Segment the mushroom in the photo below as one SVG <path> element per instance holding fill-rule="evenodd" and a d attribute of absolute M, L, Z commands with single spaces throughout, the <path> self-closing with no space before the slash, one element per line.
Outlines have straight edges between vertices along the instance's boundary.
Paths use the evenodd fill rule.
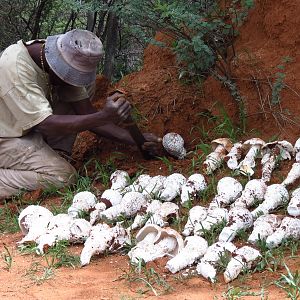
<path fill-rule="evenodd" d="M 179 134 L 175 133 L 171 132 L 173 133 L 168 133 L 165 135 L 164 136 L 162 140 L 162 144 L 165 150 L 171 155 L 179 159 L 183 159 L 186 155 L 186 150 L 184 147 L 184 140 Z"/>
<path fill-rule="evenodd" d="M 130 250 L 128 254 L 131 261 L 136 263 L 139 259 L 143 259 L 146 262 L 152 261 L 158 258 L 166 256 L 176 256 L 181 250 L 184 246 L 183 240 L 180 234 L 176 231 L 170 228 L 165 228 L 163 229 L 156 225 L 148 224 L 143 227 L 138 233 L 136 237 L 137 245 Z"/>
<path fill-rule="evenodd" d="M 72 205 L 70 206 L 68 210 L 68 214 L 73 218 L 77 218 L 81 212 L 88 212 L 94 208 L 97 202 L 97 200 L 96 196 L 92 193 L 88 191 L 84 191 L 76 194 L 75 195 L 73 199 Z"/>
<path fill-rule="evenodd" d="M 99 200 L 100 202 L 95 205 L 94 209 L 90 214 L 90 222 L 93 226 L 97 221 L 101 219 L 101 212 L 102 212 L 112 206 L 114 206 L 118 204 L 122 201 L 122 196 L 118 190 L 116 190 L 108 189 L 103 192 L 100 199 Z"/>
<path fill-rule="evenodd" d="M 163 184 L 163 188 L 159 196 L 160 200 L 165 201 L 171 201 L 177 197 L 181 193 L 181 189 L 182 185 L 184 185 L 186 181 L 186 178 L 182 175 L 178 173 L 173 173 L 167 177 Z"/>
<path fill-rule="evenodd" d="M 201 259 L 196 268 L 198 274 L 214 282 L 216 281 L 216 277 L 218 264 L 221 259 L 224 255 L 229 255 L 236 250 L 236 246 L 230 242 L 218 242 L 213 244 L 209 247 L 204 255 Z"/>
<path fill-rule="evenodd" d="M 252 138 L 252 139 L 245 141 L 243 144 L 244 149 L 248 149 L 248 151 L 245 157 L 241 162 L 238 167 L 241 173 L 247 175 L 252 176 L 254 173 L 253 169 L 255 166 L 255 158 L 260 154 L 260 150 L 265 144 L 265 143 L 262 139 L 258 138 Z"/>
<path fill-rule="evenodd" d="M 269 182 L 271 178 L 272 173 L 275 167 L 277 161 L 285 160 L 288 159 L 290 160 L 294 150 L 292 145 L 289 142 L 285 141 L 277 141 L 265 144 L 262 148 L 263 157 L 261 162 L 262 164 L 262 180 L 265 182 Z"/>
<path fill-rule="evenodd" d="M 300 163 L 300 138 L 295 142 L 294 149 L 295 159 L 297 163 Z"/>
<path fill-rule="evenodd" d="M 262 201 L 264 198 L 265 193 L 267 188 L 267 186 L 263 180 L 259 179 L 252 179 L 246 184 L 244 189 L 240 197 L 236 199 L 236 201 L 231 205 L 234 206 L 250 207 L 257 201 Z"/>
<path fill-rule="evenodd" d="M 265 240 L 269 235 L 273 234 L 276 229 L 281 223 L 281 218 L 276 215 L 272 214 L 267 214 L 261 216 L 257 218 L 253 225 L 254 225 L 252 232 L 249 237 L 248 240 L 251 244 L 255 244 L 260 240 Z"/>
<path fill-rule="evenodd" d="M 129 183 L 130 179 L 129 174 L 125 171 L 121 170 L 117 170 L 113 172 L 110 177 L 111 185 L 111 189 L 113 190 L 117 190 L 122 191 Z"/>
<path fill-rule="evenodd" d="M 204 238 L 197 236 L 190 236 L 185 239 L 184 244 L 184 248 L 174 257 L 167 262 L 166 267 L 173 274 L 185 268 L 186 267 L 191 265 L 205 254 L 208 248 L 208 244 L 206 240 Z"/>
<path fill-rule="evenodd" d="M 233 145 L 231 149 L 224 159 L 227 163 L 228 168 L 229 168 L 232 170 L 234 170 L 238 168 L 238 160 L 242 157 L 243 149 L 243 144 L 239 142 L 234 144 Z"/>
<path fill-rule="evenodd" d="M 148 183 L 145 187 L 142 193 L 145 195 L 153 197 L 159 198 L 160 194 L 163 189 L 165 180 L 166 180 L 166 177 L 161 175 L 157 175 L 157 176 L 152 177 Z"/>
<path fill-rule="evenodd" d="M 151 179 L 151 176 L 147 174 L 142 174 L 138 176 L 138 177 L 131 185 L 127 186 L 122 190 L 122 194 L 124 194 L 128 192 L 134 191 L 138 192 L 142 192 L 149 183 Z"/>
<path fill-rule="evenodd" d="M 260 252 L 257 250 L 251 247 L 247 246 L 243 246 L 233 252 L 233 256 L 229 262 L 224 273 L 224 279 L 226 283 L 227 283 L 233 280 L 238 277 L 238 276 L 242 271 L 243 270 L 252 268 L 257 261 L 258 261 L 261 256 Z"/>
<path fill-rule="evenodd" d="M 203 175 L 199 174 L 195 173 L 197 174 L 192 174 L 187 180 L 185 184 L 182 185 L 181 190 L 181 203 L 183 204 L 189 201 L 194 201 L 197 196 L 198 196 L 200 192 L 204 191 L 207 187 L 207 184 Z"/>
<path fill-rule="evenodd" d="M 293 163 L 292 167 L 289 172 L 287 176 L 282 183 L 285 187 L 294 183 L 300 178 L 300 163 L 298 162 L 294 163 Z"/>
<path fill-rule="evenodd" d="M 291 199 L 289 203 L 287 208 L 288 214 L 292 216 L 297 217 L 300 215 L 300 188 L 297 188 L 292 192 Z"/>
<path fill-rule="evenodd" d="M 252 212 L 253 217 L 256 219 L 258 216 L 266 214 L 280 206 L 288 202 L 289 198 L 289 196 L 288 192 L 286 188 L 280 184 L 274 184 L 267 187 L 263 202 L 254 210 Z"/>
<path fill-rule="evenodd" d="M 228 215 L 228 222 L 226 226 L 227 227 L 224 227 L 219 236 L 219 241 L 224 242 L 231 242 L 235 237 L 238 231 L 242 229 L 246 230 L 247 229 L 253 226 L 253 218 L 251 213 L 248 209 L 241 207 L 237 206 L 229 210 Z"/>
<path fill-rule="evenodd" d="M 137 192 L 129 192 L 124 195 L 121 202 L 118 204 L 109 208 L 102 212 L 100 212 L 100 217 L 101 219 L 105 219 L 111 221 L 115 220 L 118 217 L 123 214 L 126 217 L 131 217 L 136 215 L 139 210 L 148 206 L 148 200 L 146 196 L 141 193 Z"/>
<path fill-rule="evenodd" d="M 232 145 L 231 141 L 227 138 L 220 138 L 212 141 L 211 143 L 213 151 L 206 158 L 203 164 L 205 172 L 208 174 L 210 174 L 218 168 L 219 168 L 223 161 L 227 153 L 231 150 L 232 146 Z"/>
<path fill-rule="evenodd" d="M 241 184 L 235 179 L 231 177 L 222 177 L 224 178 L 220 179 L 217 185 L 217 194 L 213 199 L 210 204 L 209 208 L 216 207 L 221 207 L 226 206 L 233 202 L 241 195 L 243 188 Z"/>
<path fill-rule="evenodd" d="M 286 217 L 284 217 L 280 225 L 275 231 L 275 232 L 267 237 L 266 242 L 268 248 L 272 248 L 276 247 L 280 244 L 281 244 L 284 239 L 292 238 L 298 240 L 300 237 L 300 220 L 296 218 Z"/>
<path fill-rule="evenodd" d="M 194 234 L 202 236 L 206 231 L 210 231 L 212 227 L 220 224 L 223 222 L 227 223 L 228 221 L 228 213 L 227 209 L 215 207 L 216 208 L 209 209 L 207 212 L 207 216 L 204 220 L 200 222 L 195 224 L 194 230 Z"/>
<path fill-rule="evenodd" d="M 207 216 L 207 209 L 206 207 L 198 206 L 194 206 L 189 210 L 189 214 L 187 222 L 182 233 L 184 236 L 188 236 L 194 234 L 194 231 L 195 227 L 199 227 L 196 225 L 198 224 L 205 220 Z"/>
<path fill-rule="evenodd" d="M 52 212 L 45 208 L 41 206 L 37 205 L 31 205 L 22 210 L 18 218 L 18 223 L 21 230 L 24 235 L 25 235 L 22 240 L 17 243 L 19 244 L 23 244 L 27 242 L 31 242 L 36 241 L 37 238 L 46 232 L 48 224 L 53 216 Z"/>
<path fill-rule="evenodd" d="M 127 236 L 126 237 L 126 232 L 124 228 L 118 224 L 114 227 L 110 228 L 107 224 L 98 224 L 92 228 L 90 235 L 84 244 L 84 248 L 82 250 L 80 257 L 81 265 L 84 266 L 90 263 L 90 258 L 94 255 L 103 253 L 108 250 L 109 251 L 114 252 L 119 249 L 125 244 Z"/>

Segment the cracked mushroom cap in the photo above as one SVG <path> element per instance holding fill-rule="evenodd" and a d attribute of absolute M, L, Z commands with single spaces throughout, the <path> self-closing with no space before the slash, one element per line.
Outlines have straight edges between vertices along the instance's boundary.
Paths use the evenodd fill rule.
<path fill-rule="evenodd" d="M 216 149 L 218 145 L 222 145 L 226 150 L 228 152 L 231 150 L 232 146 L 233 146 L 231 141 L 227 138 L 217 138 L 219 139 L 214 139 L 216 140 L 211 141 L 211 144 L 214 151 Z"/>
<path fill-rule="evenodd" d="M 280 141 L 276 141 L 268 143 L 267 143 L 261 148 L 267 152 L 269 148 L 270 149 L 271 149 L 277 146 L 278 147 L 280 148 L 282 157 L 284 159 L 291 159 L 291 158 L 290 154 L 294 154 L 294 149 L 293 145 L 289 142 L 284 140 Z"/>

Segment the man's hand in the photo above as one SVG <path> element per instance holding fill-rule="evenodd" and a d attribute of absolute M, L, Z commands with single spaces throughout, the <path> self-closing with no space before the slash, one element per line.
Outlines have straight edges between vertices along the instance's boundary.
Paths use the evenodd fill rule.
<path fill-rule="evenodd" d="M 160 148 L 161 150 L 161 145 L 162 139 L 158 137 L 151 133 L 144 133 L 143 135 L 146 141 L 142 146 L 142 149 L 147 152 L 152 156 L 157 156 L 159 153 Z"/>
<path fill-rule="evenodd" d="M 103 109 L 103 110 L 107 115 L 108 117 L 113 123 L 118 124 L 126 120 L 128 117 L 131 111 L 131 106 L 129 102 L 125 99 L 124 94 L 117 92 L 112 95 L 108 97 L 105 105 Z"/>

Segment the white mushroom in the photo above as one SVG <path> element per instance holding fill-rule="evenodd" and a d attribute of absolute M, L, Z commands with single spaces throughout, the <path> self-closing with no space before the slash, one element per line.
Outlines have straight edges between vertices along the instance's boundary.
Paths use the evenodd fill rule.
<path fill-rule="evenodd" d="M 73 218 L 77 218 L 79 216 L 80 212 L 88 212 L 94 208 L 97 202 L 97 200 L 96 196 L 92 193 L 88 191 L 78 192 L 73 198 L 73 201 L 71 206 L 70 206 L 68 210 L 68 214 Z"/>
<path fill-rule="evenodd" d="M 195 173 L 197 174 L 192 174 L 187 180 L 185 184 L 182 185 L 181 194 L 181 203 L 183 204 L 189 201 L 194 201 L 199 194 L 207 188 L 207 184 L 203 175 L 199 174 Z"/>
<path fill-rule="evenodd" d="M 137 192 L 129 192 L 124 195 L 122 199 L 121 203 L 111 207 L 100 213 L 100 218 L 102 219 L 106 219 L 111 221 L 115 220 L 119 216 L 123 215 L 126 217 L 131 217 L 136 215 L 138 211 L 139 211 L 143 208 L 146 208 L 148 205 L 147 197 L 141 193 Z"/>
<path fill-rule="evenodd" d="M 211 230 L 212 227 L 221 224 L 222 222 L 227 223 L 228 221 L 228 213 L 227 209 L 223 208 L 221 208 L 215 207 L 217 208 L 210 209 L 208 210 L 206 219 L 205 220 L 195 224 L 194 230 L 194 234 L 202 236 L 207 231 Z"/>
<path fill-rule="evenodd" d="M 114 227 L 110 228 L 107 224 L 98 224 L 92 228 L 90 235 L 86 241 L 80 257 L 81 265 L 84 266 L 90 263 L 90 260 L 93 255 L 104 253 L 107 250 L 114 252 L 122 247 L 126 241 L 126 232 L 124 228 L 118 224 Z"/>
<path fill-rule="evenodd" d="M 241 207 L 236 206 L 229 210 L 228 215 L 228 224 L 224 227 L 219 236 L 219 241 L 227 242 L 228 241 L 232 241 L 235 237 L 238 231 L 242 229 L 246 230 L 246 229 L 250 228 L 253 224 L 253 218 L 251 213 L 248 209 Z"/>
<path fill-rule="evenodd" d="M 296 218 L 286 217 L 282 220 L 282 221 L 279 227 L 279 228 L 276 229 L 274 233 L 267 237 L 266 242 L 268 248 L 272 248 L 276 247 L 280 244 L 281 244 L 284 239 L 292 238 L 298 240 L 300 237 L 300 220 Z"/>
<path fill-rule="evenodd" d="M 255 219 L 259 216 L 264 214 L 268 214 L 271 211 L 284 204 L 288 202 L 289 198 L 289 196 L 288 192 L 286 188 L 280 184 L 274 184 L 269 186 L 268 186 L 264 197 L 264 201 L 254 210 L 253 209 L 252 214 Z"/>
<path fill-rule="evenodd" d="M 188 236 L 194 234 L 194 228 L 196 227 L 200 228 L 196 225 L 198 224 L 206 219 L 207 215 L 207 208 L 200 206 L 194 206 L 189 210 L 189 214 L 187 222 L 182 233 L 184 236 Z"/>
<path fill-rule="evenodd" d="M 239 142 L 234 144 L 233 145 L 233 146 L 229 152 L 225 157 L 224 159 L 227 163 L 228 168 L 232 169 L 230 170 L 235 170 L 237 169 L 239 164 L 238 161 L 242 156 L 243 150 L 243 145 Z"/>
<path fill-rule="evenodd" d="M 211 143 L 213 151 L 206 158 L 203 164 L 204 169 L 207 174 L 210 174 L 218 168 L 220 167 L 227 153 L 231 150 L 232 146 L 232 145 L 231 141 L 227 138 L 218 138 L 220 139 L 213 140 Z"/>
<path fill-rule="evenodd" d="M 294 150 L 292 145 L 289 142 L 285 141 L 276 141 L 270 143 L 264 144 L 266 145 L 262 147 L 262 151 L 263 157 L 261 162 L 262 164 L 262 180 L 266 182 L 270 182 L 271 176 L 276 164 L 276 162 L 283 160 L 289 159 L 290 160 Z"/>
<path fill-rule="evenodd" d="M 138 192 L 142 192 L 149 183 L 151 179 L 151 176 L 146 174 L 142 174 L 138 176 L 138 177 L 131 185 L 127 186 L 122 190 L 122 194 L 124 194 L 128 192 L 134 191 Z"/>
<path fill-rule="evenodd" d="M 287 210 L 289 215 L 296 217 L 300 216 L 300 188 L 297 188 L 292 192 L 291 199 L 288 205 Z"/>
<path fill-rule="evenodd" d="M 45 208 L 41 206 L 35 205 L 30 205 L 21 211 L 18 220 L 19 226 L 23 234 L 25 235 L 22 240 L 17 243 L 22 244 L 28 242 L 36 241 L 37 238 L 46 232 L 48 224 L 49 224 L 50 220 L 53 216 L 52 212 Z"/>
<path fill-rule="evenodd" d="M 118 190 L 115 190 L 109 189 L 104 191 L 99 200 L 100 202 L 95 205 L 94 209 L 90 214 L 90 222 L 92 225 L 94 224 L 101 219 L 101 212 L 102 212 L 112 206 L 114 206 L 118 204 L 122 201 L 122 196 Z"/>
<path fill-rule="evenodd" d="M 209 208 L 216 207 L 221 207 L 226 206 L 233 202 L 241 195 L 243 188 L 241 184 L 235 179 L 231 177 L 222 177 L 224 178 L 220 179 L 217 185 L 217 194 L 213 199 L 210 204 Z"/>
<path fill-rule="evenodd" d="M 300 163 L 300 137 L 295 143 L 294 147 L 294 151 L 295 159 L 297 163 Z"/>
<path fill-rule="evenodd" d="M 157 175 L 157 176 L 152 177 L 148 183 L 145 187 L 142 193 L 145 195 L 154 197 L 159 198 L 160 194 L 163 189 L 165 180 L 166 180 L 166 177 L 161 175 Z"/>
<path fill-rule="evenodd" d="M 265 143 L 262 139 L 258 138 L 253 138 L 244 142 L 243 147 L 248 150 L 248 151 L 245 157 L 241 162 L 238 167 L 241 173 L 247 175 L 252 176 L 254 173 L 253 169 L 255 166 L 255 161 L 256 157 L 260 155 L 260 150 L 265 144 Z"/>
<path fill-rule="evenodd" d="M 183 159 L 186 155 L 186 150 L 184 147 L 184 140 L 179 134 L 175 133 L 171 132 L 173 133 L 168 133 L 165 135 L 164 136 L 162 140 L 162 144 L 165 150 L 171 155 L 179 159 Z"/>
<path fill-rule="evenodd" d="M 217 268 L 219 262 L 224 255 L 229 255 L 236 250 L 236 246 L 230 242 L 218 242 L 213 244 L 209 247 L 204 255 L 201 259 L 196 268 L 198 274 L 203 276 L 205 278 L 209 279 L 213 282 L 217 281 L 216 280 Z"/>
<path fill-rule="evenodd" d="M 89 236 L 92 228 L 92 226 L 89 222 L 84 219 L 74 219 L 70 225 L 70 229 L 69 227 L 70 232 L 70 236 L 69 241 L 72 243 L 84 243 Z"/>
<path fill-rule="evenodd" d="M 38 254 L 42 254 L 46 251 L 45 250 L 54 245 L 57 241 L 64 240 L 70 240 L 71 237 L 70 228 L 74 220 L 70 215 L 66 214 L 59 214 L 52 217 L 47 228 L 47 229 L 46 233 L 40 236 L 36 239 L 37 247 L 37 252 Z"/>
<path fill-rule="evenodd" d="M 224 278 L 226 283 L 227 283 L 233 280 L 238 277 L 238 276 L 243 270 L 252 268 L 257 261 L 258 261 L 261 256 L 260 252 L 257 250 L 253 248 L 248 246 L 244 246 L 234 251 L 233 256 L 229 262 L 226 269 L 224 273 Z"/>
<path fill-rule="evenodd" d="M 267 188 L 267 186 L 263 180 L 259 179 L 252 179 L 246 184 L 244 189 L 240 197 L 236 199 L 236 200 L 232 205 L 232 206 L 236 206 L 251 207 L 254 203 L 258 201 L 262 201 L 264 198 L 265 193 Z"/>
<path fill-rule="evenodd" d="M 185 268 L 186 267 L 191 265 L 205 254 L 208 248 L 208 244 L 206 240 L 201 237 L 197 236 L 190 236 L 185 239 L 184 243 L 184 247 L 177 255 L 167 262 L 166 267 L 173 274 Z"/>
<path fill-rule="evenodd" d="M 248 240 L 251 244 L 255 244 L 260 240 L 265 240 L 269 235 L 273 234 L 276 229 L 281 223 L 281 219 L 279 216 L 272 214 L 268 214 L 258 217 L 257 219 L 254 223 L 254 224 L 252 232 L 249 237 Z"/>
<path fill-rule="evenodd" d="M 111 189 L 113 190 L 117 190 L 121 191 L 129 184 L 130 180 L 129 174 L 125 171 L 121 170 L 117 170 L 113 172 L 110 177 L 111 185 Z"/>
<path fill-rule="evenodd" d="M 169 256 L 173 257 L 177 255 L 181 250 L 184 246 L 183 240 L 180 234 L 176 231 L 170 228 L 165 228 L 163 229 L 156 225 L 148 224 L 143 227 L 138 233 L 136 237 L 137 245 L 129 251 L 128 255 L 131 261 L 137 263 L 141 258 L 146 262 L 152 261 L 165 256 Z"/>
<path fill-rule="evenodd" d="M 162 191 L 161 192 L 159 198 L 163 201 L 171 201 L 177 197 L 181 192 L 181 188 L 186 182 L 186 178 L 182 175 L 178 173 L 174 173 L 170 175 L 169 175 L 164 182 Z"/>
<path fill-rule="evenodd" d="M 300 162 L 295 162 L 297 163 L 293 163 L 292 167 L 289 172 L 287 176 L 282 183 L 282 185 L 287 186 L 292 184 L 297 181 L 300 177 Z"/>

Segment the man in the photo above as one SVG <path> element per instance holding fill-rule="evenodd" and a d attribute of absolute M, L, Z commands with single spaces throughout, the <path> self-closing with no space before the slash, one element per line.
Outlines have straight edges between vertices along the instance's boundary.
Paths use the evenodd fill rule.
<path fill-rule="evenodd" d="M 116 93 L 108 98 L 103 110 L 98 111 L 91 105 L 90 98 L 96 75 L 96 67 L 103 54 L 102 42 L 90 31 L 75 29 L 64 34 L 51 36 L 44 40 L 37 40 L 26 43 L 20 41 L 4 50 L 0 58 L 0 198 L 5 198 L 18 193 L 22 190 L 33 190 L 46 187 L 50 184 L 59 187 L 71 183 L 75 169 L 58 154 L 57 150 L 70 153 L 77 133 L 86 130 L 90 130 L 99 136 L 108 138 L 119 142 L 133 145 L 134 143 L 129 133 L 118 125 L 128 117 L 131 109 L 130 104 L 121 93 Z M 145 135 L 146 141 L 143 147 L 148 151 L 155 151 L 159 139 L 151 134 Z"/>

